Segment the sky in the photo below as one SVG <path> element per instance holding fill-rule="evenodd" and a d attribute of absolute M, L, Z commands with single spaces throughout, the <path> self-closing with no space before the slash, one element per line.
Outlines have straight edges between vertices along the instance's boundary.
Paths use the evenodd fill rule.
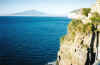
<path fill-rule="evenodd" d="M 13 14 L 11 13 L 21 12 L 27 10 L 32 10 L 32 9 L 40 11 L 46 13 L 56 15 L 65 15 L 69 12 L 75 9 L 83 8 L 87 8 L 93 6 L 91 5 L 95 4 L 96 0 L 0 0 L 0 15 Z"/>

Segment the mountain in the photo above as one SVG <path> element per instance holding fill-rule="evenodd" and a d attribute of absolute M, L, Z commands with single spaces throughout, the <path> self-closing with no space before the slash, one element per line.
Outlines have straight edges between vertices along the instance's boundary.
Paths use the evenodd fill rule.
<path fill-rule="evenodd" d="M 11 14 L 13 16 L 47 16 L 47 14 L 36 10 L 26 10 L 28 11 L 19 12 Z"/>

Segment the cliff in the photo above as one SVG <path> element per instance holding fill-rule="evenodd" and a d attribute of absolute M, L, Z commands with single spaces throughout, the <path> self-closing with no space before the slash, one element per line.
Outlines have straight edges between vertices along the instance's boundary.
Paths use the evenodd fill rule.
<path fill-rule="evenodd" d="M 90 65 L 86 63 L 89 63 L 89 59 L 87 58 L 89 58 L 89 54 L 94 55 L 92 56 L 93 60 L 92 58 L 93 63 L 94 63 L 96 55 L 96 53 L 97 49 L 96 51 L 97 46 L 96 48 L 97 39 L 97 35 L 100 34 L 100 33 L 96 34 L 98 33 L 88 33 L 87 35 L 77 34 L 75 37 L 74 41 L 67 41 L 65 37 L 64 42 L 61 43 L 63 43 L 60 48 L 60 50 L 58 54 L 58 57 L 59 65 Z M 93 51 L 90 50 L 93 49 Z M 100 35 L 99 36 L 100 38 Z"/>
<path fill-rule="evenodd" d="M 95 65 L 99 62 L 100 58 L 100 15 L 96 12 L 92 13 L 88 12 L 87 14 L 92 14 L 91 18 L 90 16 L 86 16 L 88 20 L 84 20 L 84 21 L 81 19 L 71 19 L 73 20 L 69 23 L 68 28 L 68 33 L 64 36 L 61 38 L 60 43 L 60 49 L 58 53 L 57 64 L 58 65 Z M 86 23 L 83 22 L 87 21 L 86 22 Z"/>

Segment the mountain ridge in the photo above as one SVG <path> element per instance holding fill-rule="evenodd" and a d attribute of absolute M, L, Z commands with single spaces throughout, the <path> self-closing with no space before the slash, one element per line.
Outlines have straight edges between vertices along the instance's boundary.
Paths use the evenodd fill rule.
<path fill-rule="evenodd" d="M 49 14 L 42 12 L 41 12 L 37 10 L 27 10 L 20 12 L 12 13 L 11 16 L 47 16 Z"/>

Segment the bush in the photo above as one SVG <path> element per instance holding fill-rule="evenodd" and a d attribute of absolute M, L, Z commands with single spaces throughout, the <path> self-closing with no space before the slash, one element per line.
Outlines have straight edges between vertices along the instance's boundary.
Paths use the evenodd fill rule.
<path fill-rule="evenodd" d="M 100 22 L 100 17 L 92 17 L 90 18 L 92 22 Z"/>
<path fill-rule="evenodd" d="M 84 24 L 83 29 L 83 33 L 87 33 L 92 31 L 92 23 L 86 23 L 88 24 Z"/>
<path fill-rule="evenodd" d="M 72 19 L 72 20 L 68 26 L 68 30 L 69 32 L 73 32 L 77 30 L 77 27 L 82 25 L 83 24 L 81 20 Z"/>
<path fill-rule="evenodd" d="M 77 20 L 73 19 L 68 26 L 68 31 L 71 35 L 72 33 L 72 36 L 75 36 L 75 32 L 81 32 L 83 27 L 83 24 L 81 20 Z"/>
<path fill-rule="evenodd" d="M 63 43 L 65 36 L 65 35 L 60 38 L 60 43 Z"/>
<path fill-rule="evenodd" d="M 86 33 L 93 31 L 92 30 L 92 24 L 94 23 L 91 23 L 83 24 L 81 20 L 77 20 L 73 19 L 68 26 L 68 29 L 69 35 L 70 33 L 73 38 L 77 32 L 79 33 L 83 33 L 81 34 Z"/>
<path fill-rule="evenodd" d="M 88 16 L 88 12 L 89 14 L 91 10 L 91 8 L 83 8 L 81 12 L 83 15 Z"/>
<path fill-rule="evenodd" d="M 97 12 L 95 12 L 91 14 L 93 15 L 91 16 L 96 17 L 100 17 L 99 13 Z"/>
<path fill-rule="evenodd" d="M 92 15 L 93 15 L 90 19 L 94 25 L 99 25 L 100 23 L 100 15 L 96 12 L 92 13 Z"/>
<path fill-rule="evenodd" d="M 68 28 L 68 35 L 69 35 L 71 40 L 73 40 L 74 39 L 76 34 L 78 33 L 83 34 L 91 33 L 93 30 L 96 31 L 97 31 L 96 24 L 100 24 L 100 22 L 93 22 L 85 24 L 83 24 L 81 20 L 71 19 L 73 20 L 69 23 Z M 63 38 L 62 38 L 61 41 L 65 39 Z M 95 20 L 95 18 L 92 19 Z M 93 27 L 94 25 L 94 29 Z M 98 20 L 99 20 L 99 19 L 98 18 Z"/>

